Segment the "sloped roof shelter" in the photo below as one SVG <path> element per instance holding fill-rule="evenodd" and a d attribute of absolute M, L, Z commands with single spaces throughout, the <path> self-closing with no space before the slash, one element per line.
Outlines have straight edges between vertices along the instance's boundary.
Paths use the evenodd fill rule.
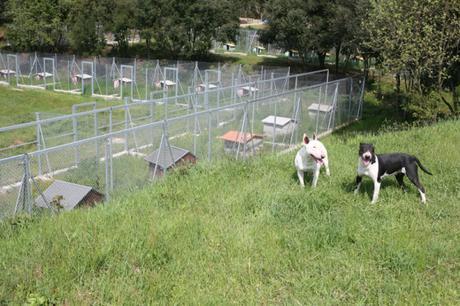
<path fill-rule="evenodd" d="M 80 204 L 88 202 L 92 203 L 102 201 L 103 195 L 91 187 L 63 181 L 59 180 L 55 180 L 43 193 L 44 196 L 49 203 L 57 196 L 62 196 L 60 203 L 64 210 L 68 211 L 73 209 Z M 36 206 L 43 208 L 48 208 L 47 204 L 44 200 L 40 194 L 35 200 Z"/>
<path fill-rule="evenodd" d="M 144 158 L 148 162 L 152 164 L 157 165 L 163 170 L 168 169 L 175 165 L 179 161 L 184 158 L 187 154 L 191 154 L 189 151 L 184 149 L 173 146 L 170 146 L 171 150 L 170 152 L 167 146 L 163 146 Z"/>
<path fill-rule="evenodd" d="M 224 140 L 225 141 L 243 144 L 248 142 L 254 139 L 259 139 L 264 138 L 260 135 L 258 135 L 250 133 L 243 133 L 238 131 L 232 130 L 217 138 Z"/>

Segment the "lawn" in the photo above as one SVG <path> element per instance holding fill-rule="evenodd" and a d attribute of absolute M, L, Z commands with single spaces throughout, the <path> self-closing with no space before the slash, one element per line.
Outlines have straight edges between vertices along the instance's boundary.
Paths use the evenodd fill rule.
<path fill-rule="evenodd" d="M 88 96 L 74 95 L 53 92 L 49 91 L 39 90 L 23 89 L 0 85 L 0 126 L 5 126 L 35 120 L 35 112 L 41 112 L 57 114 L 66 114 L 72 112 L 72 105 L 74 104 L 86 102 L 93 102 L 97 101 L 102 106 L 107 106 L 110 102 L 105 101 Z"/>
<path fill-rule="evenodd" d="M 332 177 L 321 175 L 317 189 L 301 189 L 297 182 L 293 165 L 294 152 L 284 155 L 270 155 L 245 162 L 222 161 L 211 164 L 201 163 L 192 169 L 171 175 L 160 183 L 142 188 L 132 188 L 105 205 L 89 210 L 79 210 L 54 216 L 35 218 L 24 217 L 4 222 L 0 227 L 0 260 L 2 272 L 0 276 L 0 304 L 18 304 L 36 302 L 63 304 L 298 304 L 457 304 L 460 298 L 458 287 L 460 280 L 460 188 L 459 121 L 448 121 L 425 127 L 401 128 L 384 122 L 388 109 L 381 109 L 379 105 L 366 105 L 366 119 L 323 139 L 329 151 Z M 421 206 L 416 188 L 411 185 L 406 195 L 399 189 L 394 178 L 385 178 L 377 205 L 370 205 L 371 182 L 365 179 L 361 194 L 353 195 L 352 189 L 356 169 L 358 144 L 363 141 L 374 142 L 377 152 L 401 151 L 415 154 L 434 175 L 419 174 L 427 190 L 428 206 Z"/>

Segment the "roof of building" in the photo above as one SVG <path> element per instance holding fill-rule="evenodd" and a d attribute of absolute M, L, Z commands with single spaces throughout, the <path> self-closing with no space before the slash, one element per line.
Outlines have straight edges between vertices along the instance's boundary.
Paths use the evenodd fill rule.
<path fill-rule="evenodd" d="M 275 120 L 275 116 L 270 115 L 262 120 L 263 123 L 266 124 L 272 125 L 275 124 L 278 126 L 283 127 L 290 123 L 291 122 L 293 122 L 292 118 L 283 117 L 279 116 L 276 116 L 276 123 Z"/>
<path fill-rule="evenodd" d="M 75 77 L 85 80 L 87 79 L 91 79 L 92 77 L 93 76 L 88 74 L 82 73 L 84 74 L 76 74 Z"/>
<path fill-rule="evenodd" d="M 212 83 L 208 83 L 208 88 L 210 89 L 214 89 L 218 87 L 217 85 Z M 202 88 L 206 88 L 206 84 L 199 84 L 198 86 Z"/>
<path fill-rule="evenodd" d="M 242 89 L 247 91 L 254 92 L 258 91 L 258 88 L 250 86 L 243 86 Z"/>
<path fill-rule="evenodd" d="M 168 169 L 190 152 L 187 150 L 173 146 L 170 146 L 171 152 L 169 150 L 167 146 L 162 146 L 162 149 L 159 148 L 152 153 L 145 157 L 144 159 L 150 163 L 156 164 L 163 169 Z M 172 158 L 170 157 L 172 153 Z"/>
<path fill-rule="evenodd" d="M 59 180 L 55 180 L 43 193 L 43 194 L 49 204 L 56 196 L 62 196 L 60 203 L 64 210 L 68 211 L 74 208 L 92 191 L 101 194 L 99 192 L 95 191 L 92 187 L 63 181 Z M 40 194 L 35 200 L 37 207 L 49 208 Z"/>
<path fill-rule="evenodd" d="M 242 133 L 238 131 L 237 131 L 232 130 L 219 137 L 221 139 L 227 141 L 244 144 L 244 140 L 246 139 L 246 143 L 254 139 L 258 138 L 262 138 L 262 136 L 254 134 L 248 133 Z"/>
<path fill-rule="evenodd" d="M 160 84 L 163 85 L 163 83 L 167 86 L 172 86 L 177 84 L 173 81 L 169 80 L 164 80 L 166 81 L 160 81 Z"/>
<path fill-rule="evenodd" d="M 332 110 L 332 106 L 324 104 L 312 103 L 308 108 L 309 111 L 327 112 L 330 112 Z"/>

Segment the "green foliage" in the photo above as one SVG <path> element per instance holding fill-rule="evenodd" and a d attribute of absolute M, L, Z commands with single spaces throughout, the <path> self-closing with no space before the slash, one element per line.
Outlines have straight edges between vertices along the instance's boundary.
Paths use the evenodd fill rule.
<path fill-rule="evenodd" d="M 115 47 L 118 54 L 123 56 L 127 54 L 130 34 L 134 31 L 138 31 L 145 40 L 148 49 L 162 50 L 166 53 L 171 53 L 177 56 L 200 56 L 207 53 L 211 47 L 213 40 L 224 41 L 234 38 L 238 25 L 238 11 L 230 0 L 168 1 L 139 0 L 134 2 L 130 0 L 102 1 L 80 0 L 27 1 L 10 0 L 7 13 L 11 21 L 8 27 L 8 37 L 14 50 L 53 51 L 70 49 L 74 52 L 82 54 L 100 54 L 105 46 L 104 33 L 113 33 L 117 43 Z"/>
<path fill-rule="evenodd" d="M 415 120 L 429 121 L 433 122 L 449 116 L 449 110 L 442 101 L 440 97 L 439 93 L 433 91 L 426 95 L 421 95 L 417 93 L 411 93 L 403 95 L 404 98 L 403 109 L 413 116 Z"/>
<path fill-rule="evenodd" d="M 415 1 L 390 1 L 373 1 L 373 8 L 365 25 L 371 34 L 369 43 L 381 56 L 384 66 L 392 72 L 396 73 L 398 90 L 402 85 L 407 92 L 427 96 L 427 101 L 435 102 L 433 98 L 428 95 L 434 90 L 440 93 L 443 89 L 449 88 L 453 94 L 453 88 L 458 85 L 460 81 L 455 78 L 459 70 L 458 64 L 460 60 L 459 50 L 460 24 L 460 7 L 457 0 Z M 414 110 L 428 111 L 434 106 L 417 104 L 413 105 Z M 458 111 L 458 106 L 454 99 L 455 104 L 450 106 L 454 113 Z M 399 86 L 399 78 L 403 79 L 403 84 Z M 455 86 L 450 86 L 449 82 L 453 82 Z M 421 100 L 415 97 L 414 101 Z"/>
<path fill-rule="evenodd" d="M 336 65 L 338 68 L 338 57 L 341 51 L 342 46 L 346 46 L 345 52 L 349 55 L 353 53 L 356 54 L 356 47 L 352 44 L 355 33 L 360 21 L 359 16 L 355 13 L 358 8 L 355 1 L 342 0 L 333 2 L 328 1 L 288 0 L 290 1 L 274 0 L 270 0 L 266 7 L 266 17 L 269 22 L 269 30 L 263 33 L 262 39 L 268 42 L 276 43 L 286 50 L 293 49 L 298 50 L 300 55 L 305 59 L 311 51 L 315 52 L 319 59 L 320 65 L 324 66 L 326 55 L 333 47 L 336 51 Z"/>
<path fill-rule="evenodd" d="M 8 0 L 8 10 L 7 15 L 12 22 L 8 25 L 8 38 L 13 48 L 17 50 L 32 51 L 61 51 L 65 46 L 65 31 L 66 25 L 65 21 L 68 13 L 67 1 L 63 0 Z"/>
<path fill-rule="evenodd" d="M 104 1 L 80 0 L 72 2 L 68 20 L 67 22 L 69 30 L 69 34 L 70 46 L 73 52 L 79 54 L 100 54 L 105 46 L 104 30 L 104 26 L 106 22 L 107 15 L 106 17 L 103 7 Z"/>
<path fill-rule="evenodd" d="M 459 188 L 458 121 L 450 121 L 423 128 L 393 129 L 384 133 L 376 126 L 372 132 L 367 131 L 376 119 L 369 115 L 368 119 L 323 139 L 330 153 L 332 177 L 321 175 L 317 190 L 299 187 L 292 164 L 295 152 L 281 156 L 268 156 L 244 162 L 225 161 L 211 165 L 200 164 L 190 169 L 185 177 L 178 174 L 169 175 L 159 183 L 121 195 L 105 206 L 63 213 L 52 217 L 46 216 L 19 230 L 7 223 L 0 224 L 0 260 L 2 264 L 0 299 L 4 304 L 20 304 L 26 301 L 59 304 L 363 304 L 456 304 L 458 300 L 458 259 L 460 255 L 459 214 Z M 369 205 L 372 186 L 368 180 L 363 181 L 363 193 L 354 196 L 352 190 L 357 158 L 357 148 L 360 141 L 374 142 L 378 152 L 403 151 L 417 155 L 435 176 L 420 174 L 422 182 L 426 187 L 429 204 L 425 207 L 420 205 L 417 190 L 411 185 L 407 194 L 403 194 L 392 177 L 384 179 L 378 205 Z"/>
<path fill-rule="evenodd" d="M 142 29 L 141 32 L 148 41 L 148 45 L 154 41 L 154 48 L 167 52 L 188 57 L 206 54 L 211 47 L 213 40 L 225 41 L 230 38 L 233 38 L 238 27 L 238 16 L 234 10 L 231 2 L 227 0 L 223 1 L 213 0 L 187 1 L 174 2 L 162 0 L 163 1 L 153 1 L 155 5 L 150 4 L 150 2 L 139 1 L 139 23 L 138 27 Z"/>

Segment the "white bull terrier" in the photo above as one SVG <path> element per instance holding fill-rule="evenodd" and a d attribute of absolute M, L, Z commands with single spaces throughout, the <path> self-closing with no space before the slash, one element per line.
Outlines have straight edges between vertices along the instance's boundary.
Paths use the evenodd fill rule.
<path fill-rule="evenodd" d="M 304 179 L 304 173 L 308 171 L 312 171 L 313 173 L 312 187 L 316 187 L 321 167 L 323 164 L 326 170 L 326 175 L 330 176 L 330 172 L 328 164 L 328 155 L 327 151 L 325 147 L 317 138 L 315 134 L 313 134 L 313 140 L 309 139 L 305 133 L 303 136 L 303 143 L 301 149 L 297 152 L 294 163 L 297 170 L 297 174 L 301 185 L 303 188 L 305 186 Z"/>

